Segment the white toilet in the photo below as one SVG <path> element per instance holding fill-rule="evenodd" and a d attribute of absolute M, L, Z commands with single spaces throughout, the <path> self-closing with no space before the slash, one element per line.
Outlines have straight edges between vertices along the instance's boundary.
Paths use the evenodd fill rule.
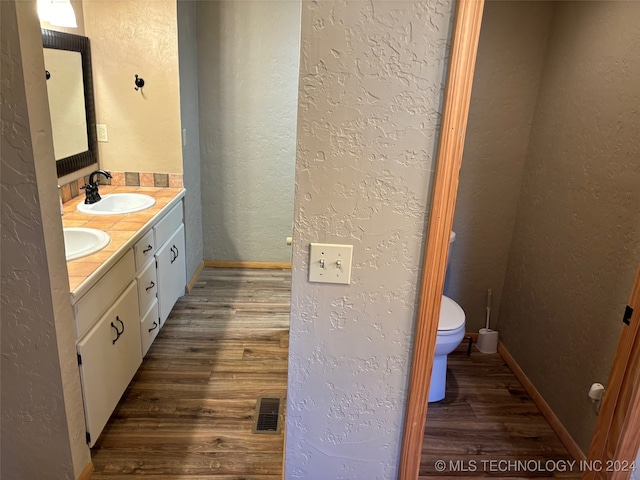
<path fill-rule="evenodd" d="M 436 402 L 441 400 L 445 397 L 446 381 L 447 355 L 457 348 L 465 336 L 465 314 L 462 308 L 453 300 L 443 295 L 440 312 L 434 361 L 431 378 L 428 402 Z M 455 241 L 455 232 L 451 232 L 450 245 Z"/>

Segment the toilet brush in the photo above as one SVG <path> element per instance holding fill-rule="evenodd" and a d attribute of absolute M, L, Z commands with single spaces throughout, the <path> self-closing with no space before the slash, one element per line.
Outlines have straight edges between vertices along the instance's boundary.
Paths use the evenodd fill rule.
<path fill-rule="evenodd" d="M 485 327 L 488 331 L 490 328 L 490 322 L 491 302 L 492 290 L 488 289 L 487 297 L 486 316 L 486 322 Z"/>
<path fill-rule="evenodd" d="M 491 299 L 492 292 L 489 288 L 487 294 L 486 319 L 485 328 L 481 328 L 478 335 L 477 346 L 478 350 L 483 353 L 497 353 L 498 332 L 490 329 Z"/>

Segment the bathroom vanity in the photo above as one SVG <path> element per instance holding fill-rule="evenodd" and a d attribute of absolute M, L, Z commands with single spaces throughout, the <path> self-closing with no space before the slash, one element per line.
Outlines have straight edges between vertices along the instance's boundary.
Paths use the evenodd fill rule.
<path fill-rule="evenodd" d="M 147 210 L 123 215 L 93 216 L 76 212 L 76 206 L 83 198 L 74 199 L 64 206 L 63 226 L 100 228 L 111 236 L 111 244 L 94 254 L 67 263 L 71 289 L 71 301 L 74 313 L 78 359 L 83 395 L 88 445 L 93 446 L 177 300 L 185 292 L 186 280 L 185 245 L 183 218 L 184 189 L 144 189 L 145 194 L 154 196 L 156 204 Z M 102 187 L 100 193 L 134 191 L 135 187 Z"/>

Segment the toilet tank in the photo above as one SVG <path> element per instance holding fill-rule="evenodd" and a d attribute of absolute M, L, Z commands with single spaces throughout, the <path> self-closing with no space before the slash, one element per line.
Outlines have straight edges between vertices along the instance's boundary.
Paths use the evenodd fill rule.
<path fill-rule="evenodd" d="M 448 271 L 451 255 L 451 247 L 452 245 L 455 241 L 456 237 L 456 233 L 453 231 L 451 231 L 449 245 L 449 249 L 447 261 L 447 269 Z"/>

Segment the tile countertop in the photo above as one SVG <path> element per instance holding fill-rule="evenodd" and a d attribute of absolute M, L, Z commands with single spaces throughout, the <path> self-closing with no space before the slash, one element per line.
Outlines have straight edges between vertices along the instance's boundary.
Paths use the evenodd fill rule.
<path fill-rule="evenodd" d="M 83 194 L 63 204 L 63 213 L 62 220 L 64 228 L 73 227 L 95 228 L 107 232 L 111 238 L 111 242 L 103 249 L 93 254 L 67 262 L 71 299 L 72 304 L 76 303 L 79 298 L 87 292 L 94 282 L 110 269 L 143 235 L 153 223 L 152 219 L 162 211 L 167 211 L 183 197 L 185 190 L 180 188 L 125 187 L 100 186 L 100 195 L 115 193 L 143 193 L 154 197 L 156 201 L 155 205 L 145 210 L 121 215 L 95 215 L 85 214 L 77 211 L 77 205 L 86 199 Z"/>

